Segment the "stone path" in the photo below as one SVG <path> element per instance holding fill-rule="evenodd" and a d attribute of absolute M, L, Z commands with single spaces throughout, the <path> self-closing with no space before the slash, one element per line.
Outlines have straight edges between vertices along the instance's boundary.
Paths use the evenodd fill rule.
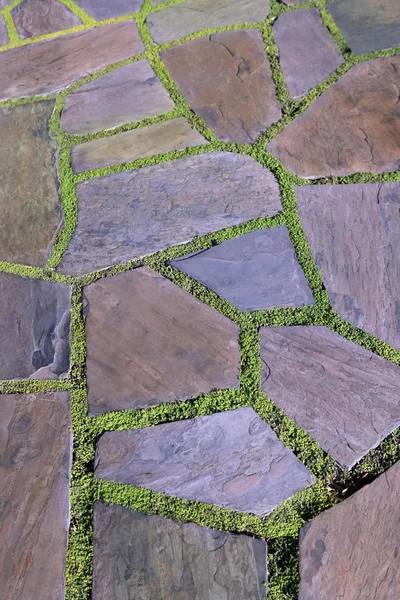
<path fill-rule="evenodd" d="M 399 600 L 400 474 L 400 6 L 393 0 L 0 0 L 0 600 L 262 600 Z"/>

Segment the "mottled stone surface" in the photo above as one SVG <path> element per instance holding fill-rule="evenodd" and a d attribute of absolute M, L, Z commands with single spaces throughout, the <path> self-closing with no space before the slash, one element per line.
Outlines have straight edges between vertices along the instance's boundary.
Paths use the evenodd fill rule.
<path fill-rule="evenodd" d="M 33 96 L 37 96 L 59 91 L 78 80 L 96 71 L 113 63 L 124 60 L 144 50 L 135 21 L 128 20 L 84 31 L 70 34 L 53 39 L 44 40 L 33 44 L 22 46 L 0 53 L 0 100 Z"/>
<path fill-rule="evenodd" d="M 129 122 L 164 113 L 174 108 L 174 104 L 147 61 L 143 60 L 126 65 L 82 86 L 67 96 L 64 108 L 62 112 L 60 127 L 70 133 L 77 134 L 93 133 L 97 131 L 106 130 Z"/>
<path fill-rule="evenodd" d="M 281 161 L 291 172 L 303 177 L 315 178 L 333 175 L 342 176 L 358 172 L 381 173 L 400 169 L 399 145 L 400 141 L 400 106 L 398 102 L 398 90 L 400 86 L 400 56 L 373 59 L 355 66 L 325 92 L 302 114 L 298 117 L 268 145 L 268 150 Z"/>
<path fill-rule="evenodd" d="M 285 78 L 289 93 L 294 98 L 301 97 L 326 78 L 345 61 L 344 60 L 339 49 L 322 21 L 318 10 L 313 8 L 303 10 L 287 12 L 281 15 L 273 26 L 273 34 L 279 50 L 279 61 Z"/>
<path fill-rule="evenodd" d="M 0 15 L 0 47 L 9 43 L 9 41 L 7 29 L 4 19 L 4 17 Z"/>
<path fill-rule="evenodd" d="M 67 373 L 69 368 L 70 288 L 63 284 L 26 278 L 6 273 L 0 273 L 0 380 L 31 377 L 43 379 L 55 379 Z"/>
<path fill-rule="evenodd" d="M 12 2 L 14 1 L 12 0 L 0 0 L 0 9 L 3 9 L 4 8 Z"/>
<path fill-rule="evenodd" d="M 24 0 L 13 9 L 11 12 L 19 37 L 22 39 L 54 32 L 81 25 L 81 20 L 63 4 L 57 0 Z"/>
<path fill-rule="evenodd" d="M 252 158 L 232 153 L 216 152 L 186 158 L 133 171 L 129 171 L 95 179 L 78 184 L 77 191 L 79 206 L 77 228 L 61 263 L 61 270 L 67 273 L 80 274 L 158 251 L 172 245 L 186 242 L 196 236 L 237 224 L 268 214 L 273 215 L 279 212 L 281 205 L 278 185 L 273 175 Z"/>
<path fill-rule="evenodd" d="M 98 21 L 119 17 L 139 11 L 143 0 L 75 0 L 75 3 L 83 9 L 94 18 Z"/>
<path fill-rule="evenodd" d="M 228 142 L 232 141 L 243 143 L 253 142 L 261 132 L 281 117 L 281 110 L 276 95 L 270 66 L 264 50 L 264 45 L 260 32 L 256 30 L 237 30 L 218 33 L 173 47 L 161 54 L 162 59 L 193 110 L 201 116 L 219 139 Z"/>
<path fill-rule="evenodd" d="M 324 327 L 265 327 L 261 329 L 261 356 L 263 364 L 262 389 L 292 419 L 305 430 L 336 460 L 342 465 L 350 468 L 372 448 L 378 445 L 380 441 L 400 425 L 400 368 Z"/>
<path fill-rule="evenodd" d="M 178 523 L 160 516 L 135 512 L 121 506 L 96 502 L 94 506 L 94 555 L 93 600 L 118 600 L 122 598 L 156 598 L 212 600 L 219 598 L 226 600 L 250 599 L 261 600 L 265 598 L 265 582 L 267 578 L 267 542 L 248 536 L 213 530 L 190 523 Z M 122 571 L 126 576 L 120 577 Z"/>
<path fill-rule="evenodd" d="M 69 519 L 69 480 L 72 446 L 71 442 L 69 401 L 67 393 L 38 394 L 1 396 L 0 409 L 0 503 L 1 511 L 0 544 L 0 587 L 2 600 L 60 600 L 64 598 L 64 579 Z"/>
<path fill-rule="evenodd" d="M 299 600 L 330 600 L 338 598 L 364 600 L 397 600 L 400 596 L 400 563 L 398 559 L 400 532 L 399 505 L 400 473 L 400 462 L 396 462 L 386 473 L 345 501 L 320 515 L 304 527 L 300 533 L 300 587 Z"/>
<path fill-rule="evenodd" d="M 265 516 L 283 501 L 314 482 L 314 478 L 302 463 L 281 443 L 268 425 L 249 406 L 232 411 L 140 429 L 105 433 L 100 439 L 97 446 L 95 466 L 95 476 L 107 480 L 143 487 L 172 496 L 204 502 L 231 509 Z"/>
<path fill-rule="evenodd" d="M 243 311 L 248 311 L 286 306 L 296 307 L 306 304 L 313 304 L 313 296 L 297 259 L 286 227 L 283 226 L 249 233 L 227 241 L 210 249 L 172 261 L 172 265 L 205 285 Z"/>

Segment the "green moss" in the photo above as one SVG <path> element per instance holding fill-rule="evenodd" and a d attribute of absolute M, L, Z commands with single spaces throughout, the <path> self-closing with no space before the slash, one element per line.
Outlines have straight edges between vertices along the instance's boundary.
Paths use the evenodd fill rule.
<path fill-rule="evenodd" d="M 72 0 L 58 0 L 63 4 L 73 13 L 80 19 L 83 25 L 89 26 L 93 26 L 97 21 L 92 17 Z"/>

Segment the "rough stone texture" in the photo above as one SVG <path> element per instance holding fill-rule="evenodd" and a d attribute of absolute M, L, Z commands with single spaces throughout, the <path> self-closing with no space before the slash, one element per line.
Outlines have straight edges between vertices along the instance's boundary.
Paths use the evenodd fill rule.
<path fill-rule="evenodd" d="M 400 169 L 399 145 L 400 141 L 400 106 L 398 102 L 398 90 L 400 86 L 400 55 L 375 59 L 356 65 L 324 93 L 302 114 L 296 119 L 268 145 L 268 149 L 292 172 L 302 177 L 315 178 L 333 175 L 342 176 L 358 172 L 381 173 Z"/>
<path fill-rule="evenodd" d="M 18 5 L 12 9 L 11 13 L 20 38 L 22 39 L 54 32 L 81 25 L 80 19 L 58 0 L 24 0 Z"/>
<path fill-rule="evenodd" d="M 10 3 L 14 1 L 12 0 L 0 0 L 0 9 L 2 9 L 6 7 L 7 5 L 12 4 Z"/>
<path fill-rule="evenodd" d="M 70 417 L 68 393 L 38 394 L 2 396 L 0 404 L 0 487 L 1 491 L 0 564 L 0 587 L 2 600 L 60 600 L 64 598 L 64 578 L 69 518 L 69 479 L 72 447 L 70 429 Z"/>
<path fill-rule="evenodd" d="M 60 123 L 61 128 L 72 134 L 85 134 L 110 129 L 129 122 L 164 113 L 174 108 L 174 104 L 147 61 L 143 60 L 126 65 L 82 86 L 67 96 Z"/>
<path fill-rule="evenodd" d="M 80 274 L 161 250 L 169 246 L 189 241 L 193 237 L 266 215 L 275 215 L 281 208 L 281 204 L 278 184 L 272 174 L 252 158 L 232 153 L 215 152 L 121 173 L 86 181 L 77 185 L 79 207 L 77 228 L 61 263 L 61 271 L 69 273 Z"/>
<path fill-rule="evenodd" d="M 283 226 L 249 233 L 227 241 L 210 249 L 173 261 L 172 265 L 205 285 L 243 311 L 248 311 L 286 306 L 296 307 L 306 304 L 313 304 L 313 297 L 297 259 L 286 227 Z"/>
<path fill-rule="evenodd" d="M 135 21 L 127 20 L 80 32 L 19 47 L 0 53 L 0 100 L 42 95 L 59 91 L 78 80 L 113 63 L 124 60 L 144 50 Z"/>
<path fill-rule="evenodd" d="M 143 0 L 75 0 L 75 3 L 83 9 L 90 15 L 98 21 L 107 20 L 105 19 L 115 18 L 139 11 Z"/>
<path fill-rule="evenodd" d="M 397 462 L 391 469 L 348 499 L 317 517 L 302 529 L 300 535 L 300 587 L 299 600 L 330 600 L 338 598 L 364 600 L 397 600 L 400 596 L 400 563 L 398 559 L 400 532 L 399 505 L 400 473 L 400 462 Z"/>
<path fill-rule="evenodd" d="M 235 410 L 139 430 L 129 430 L 105 433 L 98 441 L 95 464 L 95 476 L 107 480 L 143 487 L 172 496 L 209 503 L 226 508 L 265 516 L 286 499 L 315 481 L 310 472 L 278 439 L 269 426 L 249 406 Z"/>
<path fill-rule="evenodd" d="M 266 542 L 247 536 L 212 530 L 192 523 L 178 523 L 160 516 L 134 512 L 124 507 L 96 502 L 94 506 L 94 559 L 93 600 L 118 600 L 122 598 L 155 598 L 211 600 L 219 598 L 226 600 L 250 599 L 262 600 L 266 595 L 267 563 Z"/>
<path fill-rule="evenodd" d="M 301 97 L 326 78 L 345 61 L 344 60 L 336 44 L 322 21 L 318 10 L 313 8 L 303 10 L 287 12 L 281 15 L 273 26 L 273 34 L 279 50 L 280 65 L 282 69 L 290 95 L 294 98 Z"/>
<path fill-rule="evenodd" d="M 202 135 L 192 128 L 186 120 L 182 117 L 176 119 L 154 124 L 150 126 L 136 129 L 118 134 L 114 136 L 96 139 L 72 148 L 71 163 L 75 172 L 79 172 L 133 161 L 141 157 L 148 157 L 153 155 L 166 153 L 175 150 L 182 150 L 189 147 L 208 143 Z"/>
<path fill-rule="evenodd" d="M 164 44 L 204 29 L 238 24 L 248 22 L 254 22 L 263 21 L 270 11 L 269 0 L 186 0 L 188 1 L 148 15 L 147 22 L 153 39 L 158 43 Z"/>
<path fill-rule="evenodd" d="M 263 364 L 262 390 L 291 418 L 304 429 L 336 460 L 342 465 L 350 468 L 372 448 L 378 445 L 380 441 L 400 425 L 400 368 L 324 327 L 266 327 L 261 329 L 261 356 Z"/>
<path fill-rule="evenodd" d="M 218 33 L 173 47 L 161 54 L 162 59 L 185 97 L 191 106 L 223 142 L 252 143 L 262 131 L 281 117 L 281 110 L 276 95 L 270 66 L 264 50 L 264 45 L 260 32 L 256 30 L 237 30 Z"/>
<path fill-rule="evenodd" d="M 9 41 L 7 29 L 4 19 L 4 17 L 0 15 L 0 46 L 3 46 L 9 43 Z"/>
<path fill-rule="evenodd" d="M 55 379 L 69 371 L 70 287 L 59 283 L 25 278 L 7 273 L 0 273 L 0 379 L 26 378 L 30 376 L 41 379 Z"/>

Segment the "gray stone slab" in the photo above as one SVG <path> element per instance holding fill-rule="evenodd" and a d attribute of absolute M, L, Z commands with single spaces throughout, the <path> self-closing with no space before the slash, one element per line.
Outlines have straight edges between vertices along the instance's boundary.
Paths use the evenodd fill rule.
<path fill-rule="evenodd" d="M 324 327 L 295 327 L 265 327 L 261 329 L 261 355 L 263 366 L 262 389 L 285 413 L 314 438 L 324 450 L 343 466 L 350 468 L 370 450 L 375 447 L 400 424 L 400 368 Z"/>
<path fill-rule="evenodd" d="M 172 496 L 209 503 L 229 509 L 254 513 L 262 517 L 271 512 L 274 508 L 297 492 L 313 484 L 315 479 L 302 463 L 281 443 L 268 425 L 249 406 L 232 411 L 140 429 L 104 433 L 97 445 L 95 467 L 95 477 L 117 482 L 143 487 Z"/>
<path fill-rule="evenodd" d="M 88 13 L 92 17 L 99 21 L 120 17 L 129 14 L 134 13 L 139 11 L 143 0 L 74 0 L 76 4 Z"/>
<path fill-rule="evenodd" d="M 172 265 L 205 285 L 243 311 L 248 311 L 278 307 L 296 307 L 306 304 L 313 304 L 313 296 L 302 270 L 298 262 L 286 226 L 252 232 L 224 242 L 207 250 L 172 261 Z"/>
<path fill-rule="evenodd" d="M 81 274 L 158 251 L 172 245 L 187 242 L 197 235 L 201 235 L 255 218 L 278 213 L 281 208 L 279 188 L 273 175 L 252 158 L 232 153 L 216 152 L 181 159 L 133 171 L 129 171 L 86 181 L 77 185 L 79 207 L 77 228 L 62 261 L 60 270 L 66 273 Z"/>
<path fill-rule="evenodd" d="M 117 600 L 121 598 L 162 599 L 160 598 L 177 599 L 215 600 L 220 598 L 226 600 L 262 600 L 266 593 L 267 565 L 266 542 L 246 536 L 213 530 L 190 523 L 178 523 L 160 516 L 134 512 L 124 507 L 96 502 L 94 506 L 94 557 L 93 600 Z"/>
<path fill-rule="evenodd" d="M 2 9 L 4 8 L 13 2 L 15 0 L 0 0 L 0 9 Z"/>
<path fill-rule="evenodd" d="M 5 25 L 4 17 L 0 15 L 0 46 L 3 46 L 8 44 L 9 43 L 9 39 L 6 24 Z"/>
<path fill-rule="evenodd" d="M 77 26 L 82 24 L 79 18 L 63 4 L 57 0 L 24 0 L 11 10 L 11 15 L 14 21 L 18 34 L 21 39 L 27 38 L 59 31 Z"/>

